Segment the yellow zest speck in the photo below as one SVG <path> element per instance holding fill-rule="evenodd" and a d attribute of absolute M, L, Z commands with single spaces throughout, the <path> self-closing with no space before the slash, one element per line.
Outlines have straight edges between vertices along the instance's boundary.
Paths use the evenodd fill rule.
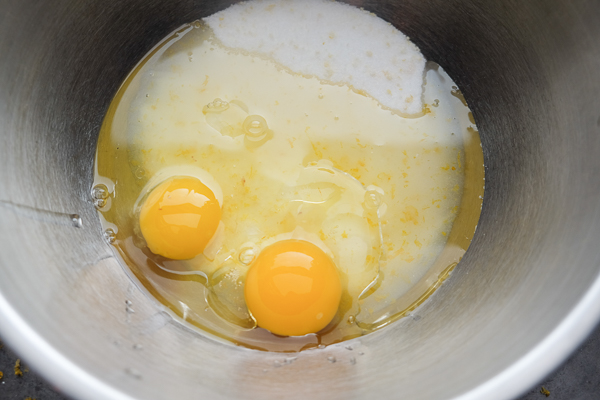
<path fill-rule="evenodd" d="M 390 181 L 391 179 L 391 175 L 387 173 L 383 172 L 382 172 L 377 175 L 378 179 Z"/>
<path fill-rule="evenodd" d="M 21 377 L 23 376 L 23 372 L 21 369 L 21 360 L 19 359 L 17 359 L 14 368 L 14 372 L 16 376 Z"/>
<path fill-rule="evenodd" d="M 418 225 L 418 218 L 419 214 L 417 209 L 415 207 L 411 206 L 406 206 L 403 212 L 402 212 L 405 217 L 400 219 L 401 221 L 407 223 L 411 222 L 415 224 L 413 225 Z"/>
<path fill-rule="evenodd" d="M 356 141 L 359 147 L 361 148 L 365 148 L 368 146 L 366 145 L 362 145 L 359 139 L 360 138 L 356 138 Z"/>

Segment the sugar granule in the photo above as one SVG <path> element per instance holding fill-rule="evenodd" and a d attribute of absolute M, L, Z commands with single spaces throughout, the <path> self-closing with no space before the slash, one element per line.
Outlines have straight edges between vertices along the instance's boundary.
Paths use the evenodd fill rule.
<path fill-rule="evenodd" d="M 336 84 L 346 84 L 358 91 L 364 91 L 385 106 L 409 115 L 421 113 L 423 106 L 422 101 L 425 59 L 416 46 L 402 33 L 385 21 L 366 11 L 345 4 L 322 0 L 256 0 L 237 4 L 204 19 L 219 41 L 225 46 L 269 57 L 296 73 L 315 77 Z"/>

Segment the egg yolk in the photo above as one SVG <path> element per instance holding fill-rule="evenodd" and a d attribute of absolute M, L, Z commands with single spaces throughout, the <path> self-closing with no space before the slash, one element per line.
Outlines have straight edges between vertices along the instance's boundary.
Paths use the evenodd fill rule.
<path fill-rule="evenodd" d="M 170 178 L 153 189 L 143 204 L 139 216 L 140 229 L 149 249 L 154 253 L 170 259 L 189 259 L 201 254 L 217 230 L 221 217 L 221 208 L 213 192 L 197 178 L 189 177 Z"/>
<path fill-rule="evenodd" d="M 258 326 L 280 336 L 299 336 L 320 331 L 333 319 L 338 309 L 341 297 L 341 283 L 336 266 L 326 253 L 312 243 L 301 240 L 282 240 L 263 249 L 248 271 L 245 286 L 245 298 L 247 306 Z"/>

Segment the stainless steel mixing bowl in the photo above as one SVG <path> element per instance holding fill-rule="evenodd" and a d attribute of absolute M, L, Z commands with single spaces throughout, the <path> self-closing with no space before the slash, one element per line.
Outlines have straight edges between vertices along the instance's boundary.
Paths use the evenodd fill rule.
<path fill-rule="evenodd" d="M 377 332 L 346 344 L 292 355 L 253 351 L 214 341 L 174 323 L 131 283 L 102 238 L 98 217 L 89 198 L 95 146 L 101 120 L 114 93 L 134 64 L 160 39 L 180 25 L 228 6 L 229 1 L 87 0 L 0 0 L 0 336 L 58 388 L 79 399 L 318 398 L 509 399 L 523 392 L 561 363 L 592 329 L 600 317 L 600 66 L 600 5 L 597 1 L 526 0 L 455 0 L 353 1 L 398 26 L 420 46 L 427 58 L 441 64 L 463 90 L 480 129 L 486 164 L 486 188 L 481 220 L 470 250 L 442 288 L 411 316 Z"/>

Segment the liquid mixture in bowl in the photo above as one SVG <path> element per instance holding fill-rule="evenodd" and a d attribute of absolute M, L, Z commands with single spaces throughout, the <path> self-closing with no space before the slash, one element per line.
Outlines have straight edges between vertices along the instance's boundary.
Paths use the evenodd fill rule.
<path fill-rule="evenodd" d="M 325 1 L 255 1 L 238 4 L 207 18 L 185 25 L 158 44 L 133 70 L 116 95 L 105 118 L 99 138 L 93 195 L 103 225 L 105 239 L 113 245 L 133 279 L 177 319 L 206 333 L 252 348 L 276 351 L 293 351 L 335 343 L 372 332 L 410 313 L 442 283 L 466 251 L 477 225 L 483 193 L 483 158 L 478 133 L 466 102 L 452 80 L 438 65 L 428 63 L 406 36 L 376 16 L 351 6 Z"/>

